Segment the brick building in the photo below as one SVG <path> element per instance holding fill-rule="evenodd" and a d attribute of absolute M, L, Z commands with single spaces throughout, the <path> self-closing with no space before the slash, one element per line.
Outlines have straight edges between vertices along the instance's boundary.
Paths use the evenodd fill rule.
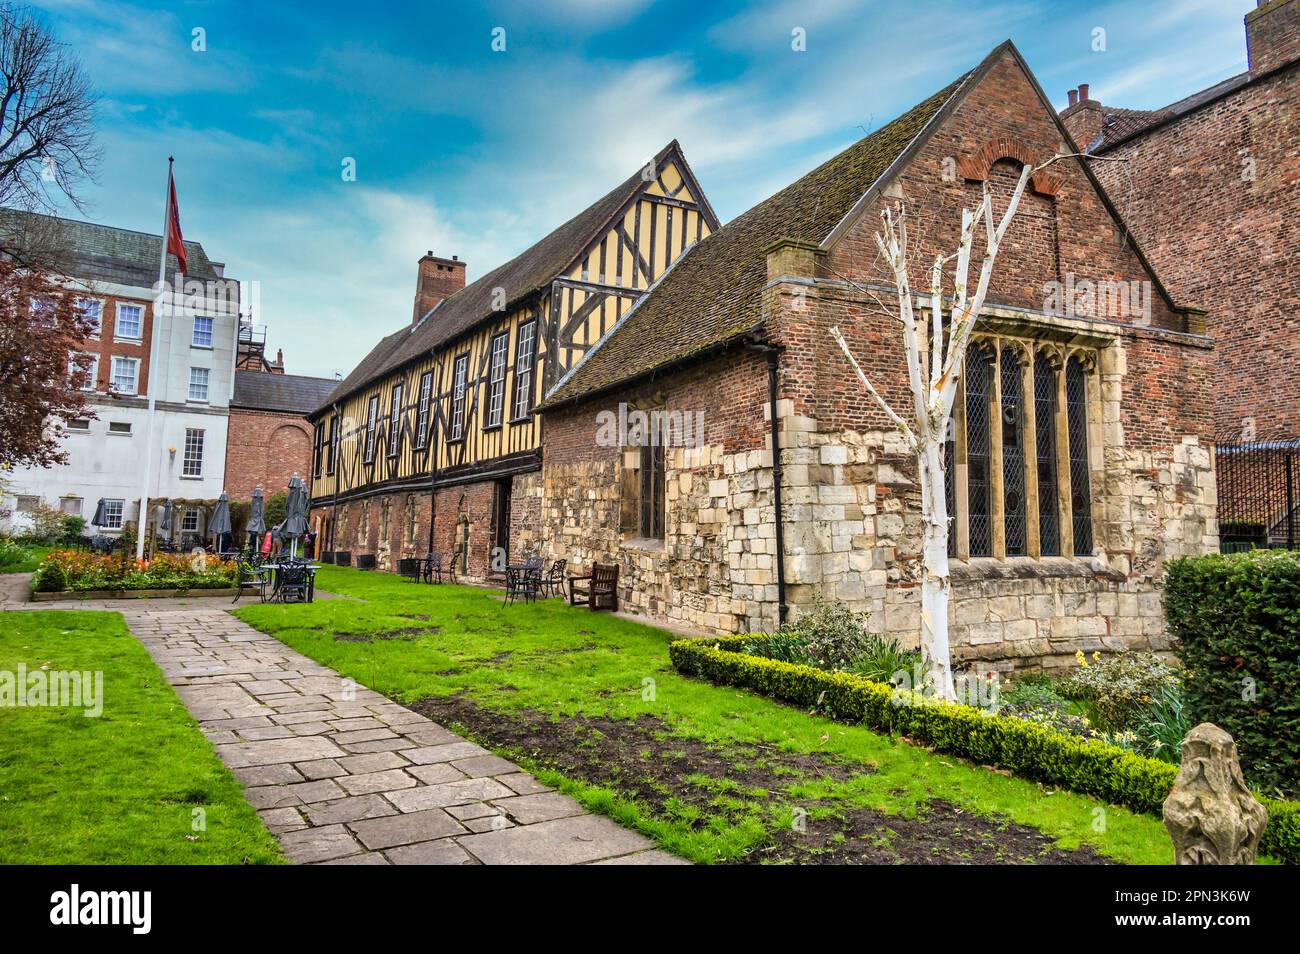
<path fill-rule="evenodd" d="M 1245 18 L 1249 70 L 1158 110 L 1136 110 L 1105 105 L 1090 97 L 1087 84 L 1072 92 L 1060 116 L 1079 146 L 1110 161 L 1094 163 L 1093 170 L 1119 206 L 1131 231 L 1177 299 L 1203 305 L 1212 301 L 1207 328 L 1215 340 L 1215 427 L 1222 436 L 1300 437 L 1300 377 L 1293 373 L 1300 333 L 1300 276 L 1294 266 L 1300 242 L 1300 0 L 1263 0 Z"/>
<path fill-rule="evenodd" d="M 230 404 L 229 434 L 225 466 L 225 488 L 232 498 L 247 499 L 256 487 L 261 487 L 268 495 L 287 488 L 290 477 L 308 475 L 312 464 L 313 432 L 307 417 L 338 385 L 337 379 L 284 374 L 282 352 L 273 371 L 235 370 L 234 389 Z"/>
<path fill-rule="evenodd" d="M 976 208 L 984 182 L 1004 209 L 1022 164 L 1074 151 L 1054 109 L 1009 41 L 954 83 L 702 240 L 549 392 L 545 401 L 540 536 L 552 556 L 579 566 L 616 561 L 622 604 L 648 615 L 711 631 L 771 630 L 783 616 L 831 599 L 870 614 L 873 628 L 915 643 L 919 627 L 920 517 L 913 461 L 897 434 L 858 384 L 828 332 L 838 326 L 882 392 L 898 407 L 907 394 L 900 332 L 878 303 L 892 288 L 873 245 L 881 208 L 905 196 L 917 262 L 955 250 L 962 208 Z M 1096 179 L 1091 163 L 1071 157 L 1035 176 L 1008 235 L 967 365 L 948 451 L 954 537 L 952 637 L 955 658 L 996 668 L 1060 664 L 1078 651 L 1166 648 L 1158 585 L 1166 558 L 1216 547 L 1210 382 L 1212 349 L 1198 306 L 1216 314 L 1218 293 L 1187 301 L 1167 290 Z M 640 424 L 657 414 L 681 440 L 646 441 Z"/>

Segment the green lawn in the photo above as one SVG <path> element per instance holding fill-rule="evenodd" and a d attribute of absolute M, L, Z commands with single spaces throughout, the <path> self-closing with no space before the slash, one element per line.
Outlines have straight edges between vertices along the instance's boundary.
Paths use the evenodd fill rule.
<path fill-rule="evenodd" d="M 0 864 L 213 864 L 266 863 L 281 860 L 278 847 L 242 794 L 242 786 L 224 767 L 142 645 L 128 631 L 119 614 L 103 612 L 43 611 L 0 613 L 0 674 L 39 670 L 103 672 L 102 716 L 88 719 L 83 709 L 0 705 Z"/>
<path fill-rule="evenodd" d="M 325 567 L 317 580 L 320 589 L 360 598 L 291 606 L 253 605 L 238 611 L 243 620 L 366 685 L 465 729 L 479 741 L 539 772 L 543 779 L 659 840 L 666 848 L 697 861 L 842 859 L 848 830 L 858 859 L 935 860 L 1029 861 L 1090 845 L 1082 854 L 1133 863 L 1169 863 L 1171 844 L 1159 820 L 961 762 L 861 728 L 829 721 L 748 693 L 685 678 L 670 668 L 665 631 L 549 601 L 503 607 L 498 593 L 468 587 L 415 585 L 389 575 Z M 792 835 L 792 822 L 802 811 L 807 834 Z M 1035 848 L 1026 833 L 1044 842 Z"/>
<path fill-rule="evenodd" d="M 32 546 L 34 547 L 25 547 L 29 555 L 27 559 L 17 562 L 0 566 L 0 574 L 23 573 L 34 572 L 52 548 Z"/>

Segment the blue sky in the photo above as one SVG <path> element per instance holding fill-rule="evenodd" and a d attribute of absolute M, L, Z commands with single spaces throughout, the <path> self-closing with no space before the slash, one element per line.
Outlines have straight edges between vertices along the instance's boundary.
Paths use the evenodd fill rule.
<path fill-rule="evenodd" d="M 97 184 L 86 190 L 89 219 L 156 233 L 161 223 L 167 154 L 177 156 L 176 177 L 185 234 L 227 265 L 227 275 L 260 282 L 260 322 L 268 325 L 271 348 L 284 347 L 290 373 L 346 374 L 381 335 L 410 320 L 417 258 L 427 249 L 468 261 L 470 281 L 517 253 L 625 178 L 665 143 L 677 137 L 720 218 L 728 220 L 967 70 L 1003 39 L 1012 37 L 1058 108 L 1068 88 L 1090 82 L 1093 97 L 1109 105 L 1148 108 L 1164 105 L 1245 69 L 1244 16 L 1255 0 L 1086 3 L 1025 0 L 686 2 L 682 0 L 506 0 L 502 2 L 128 2 L 124 0 L 58 0 L 39 4 L 60 38 L 77 50 L 104 100 L 99 120 L 104 159 Z M 806 52 L 791 50 L 791 30 L 806 30 Z M 491 49 L 496 27 L 505 28 L 505 52 Z M 356 161 L 356 181 L 342 181 L 346 157 Z M 1105 29 L 1105 51 L 1092 50 L 1096 27 Z M 202 29 L 207 50 L 193 51 L 194 29 Z"/>

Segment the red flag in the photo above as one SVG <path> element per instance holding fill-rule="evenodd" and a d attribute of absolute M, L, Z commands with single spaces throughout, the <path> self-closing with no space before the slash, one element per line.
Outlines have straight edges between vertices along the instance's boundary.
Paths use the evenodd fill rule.
<path fill-rule="evenodd" d="M 169 202 L 167 232 L 167 252 L 175 256 L 178 262 L 179 270 L 182 275 L 187 275 L 187 265 L 186 252 L 181 227 L 174 180 L 169 171 Z"/>

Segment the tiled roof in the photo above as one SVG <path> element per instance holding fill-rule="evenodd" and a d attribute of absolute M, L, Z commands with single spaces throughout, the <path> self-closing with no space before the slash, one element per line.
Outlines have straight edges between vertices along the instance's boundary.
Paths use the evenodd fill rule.
<path fill-rule="evenodd" d="M 1115 107 L 1103 107 L 1105 122 L 1099 140 L 1091 144 L 1080 144 L 1095 153 L 1109 148 L 1162 122 L 1188 114 L 1224 95 L 1231 93 L 1248 84 L 1252 74 L 1245 72 L 1229 78 L 1158 110 L 1138 110 Z"/>
<path fill-rule="evenodd" d="M 234 392 L 231 401 L 231 408 L 238 408 L 306 414 L 318 408 L 336 388 L 338 383 L 337 379 L 237 370 L 234 377 Z"/>
<path fill-rule="evenodd" d="M 487 319 L 501 314 L 493 307 L 494 289 L 504 288 L 507 310 L 522 299 L 550 284 L 583 250 L 588 242 L 610 222 L 644 183 L 640 168 L 636 173 L 576 216 L 557 228 L 518 256 L 493 270 L 443 301 L 420 320 L 385 337 L 353 370 L 339 386 L 332 400 L 339 400 L 394 369 L 429 352 Z M 674 139 L 655 158 L 656 165 L 679 146 Z"/>
<path fill-rule="evenodd" d="M 699 242 L 551 392 L 541 406 L 552 406 L 651 372 L 731 340 L 757 327 L 761 321 L 761 292 L 766 282 L 766 248 L 780 238 L 821 243 L 971 75 L 967 73 L 890 123 L 861 140 Z"/>
<path fill-rule="evenodd" d="M 59 271 L 69 277 L 89 281 L 111 283 L 151 289 L 158 277 L 161 236 L 87 222 L 10 209 L 0 209 L 0 237 L 6 240 L 31 235 L 43 246 L 51 247 Z M 193 241 L 186 241 L 189 274 L 196 279 L 214 279 L 220 277 L 201 244 Z M 168 255 L 168 275 L 174 275 L 177 266 L 175 257 Z"/>

